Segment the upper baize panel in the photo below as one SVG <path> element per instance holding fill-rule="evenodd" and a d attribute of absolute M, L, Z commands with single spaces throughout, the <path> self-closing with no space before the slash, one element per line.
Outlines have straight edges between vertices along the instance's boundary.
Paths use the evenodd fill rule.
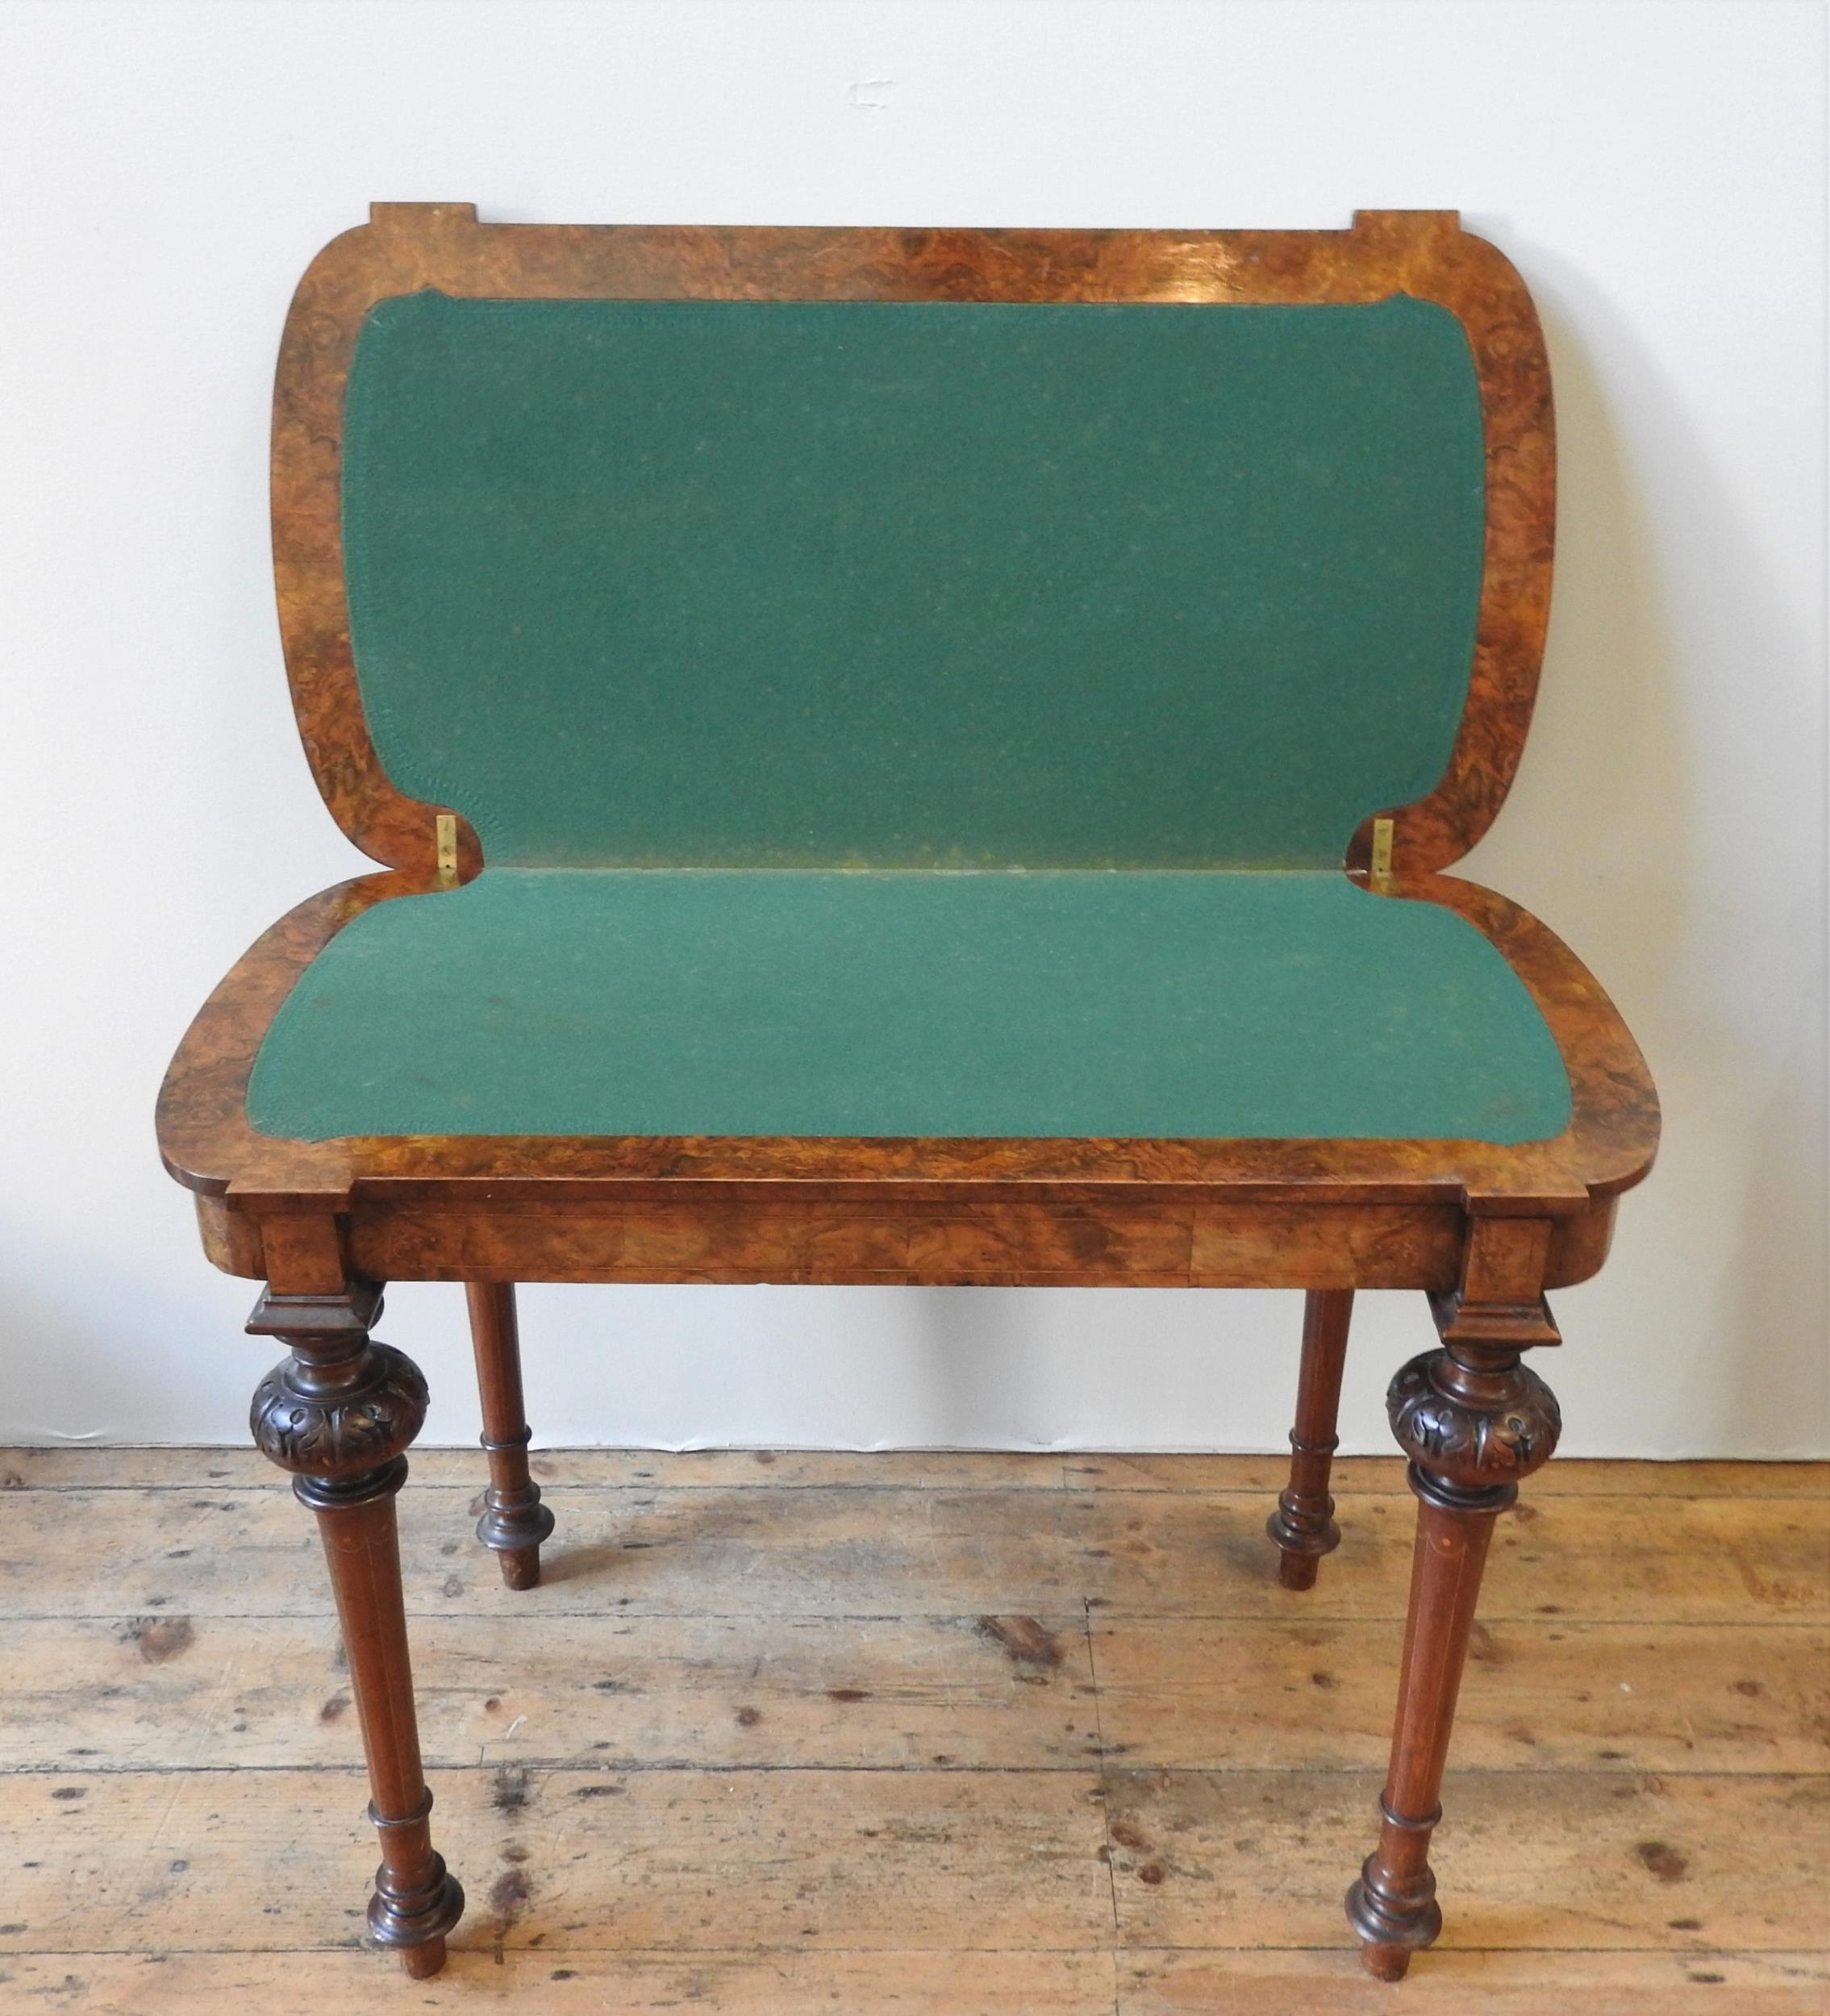
<path fill-rule="evenodd" d="M 356 676 L 378 754 L 398 788 L 469 818 L 491 864 L 511 865 L 1335 867 L 1362 818 L 1429 793 L 1448 760 L 1467 691 L 1479 598 L 1486 495 L 1480 398 L 1465 334 L 1447 309 L 1399 296 L 1373 305 L 1266 306 L 478 300 L 423 293 L 384 299 L 363 324 L 348 387 L 343 451 L 345 561 Z"/>

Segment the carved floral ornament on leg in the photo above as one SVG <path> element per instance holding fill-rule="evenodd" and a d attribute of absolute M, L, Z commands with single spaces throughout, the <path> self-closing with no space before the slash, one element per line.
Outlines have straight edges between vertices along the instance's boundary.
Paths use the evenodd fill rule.
<path fill-rule="evenodd" d="M 1399 1371 L 1387 1392 L 1387 1410 L 1394 1435 L 1406 1453 L 1424 1472 L 1469 1489 L 1515 1484 L 1540 1468 L 1553 1453 L 1562 1428 L 1559 1406 L 1548 1385 L 1518 1360 L 1515 1351 L 1454 1344 L 1418 1356 Z"/>
<path fill-rule="evenodd" d="M 400 1456 L 418 1435 L 426 1417 L 429 1397 L 424 1377 L 411 1360 L 389 1345 L 371 1342 L 340 1361 L 294 1356 L 275 1367 L 257 1386 L 251 1407 L 250 1426 L 257 1447 L 281 1468 L 327 1481 L 369 1473 Z M 331 1382 L 346 1367 L 353 1375 L 348 1384 Z"/>

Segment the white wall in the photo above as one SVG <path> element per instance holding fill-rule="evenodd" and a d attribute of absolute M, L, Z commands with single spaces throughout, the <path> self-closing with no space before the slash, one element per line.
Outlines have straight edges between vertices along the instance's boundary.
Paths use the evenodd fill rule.
<path fill-rule="evenodd" d="M 665 4 L 15 4 L 0 9 L 0 763 L 6 1153 L 0 1170 L 0 1439 L 237 1439 L 271 1347 L 239 1335 L 252 1288 L 214 1274 L 152 1151 L 150 1103 L 169 1051 L 209 987 L 265 925 L 302 895 L 357 868 L 309 782 L 286 698 L 271 601 L 265 502 L 266 406 L 278 327 L 297 272 L 373 199 L 473 199 L 494 219 L 1340 227 L 1354 207 L 1458 206 L 1523 267 L 1549 323 L 1561 410 L 1564 495 L 1557 603 L 1537 728 L 1511 806 L 1472 870 L 1536 909 L 1596 967 L 1642 1039 L 1665 1095 L 1668 1144 L 1599 1281 L 1560 1298 L 1568 1346 L 1552 1367 L 1575 1452 L 1757 1455 L 1825 1448 L 1823 10 L 1815 4 L 1391 0 L 1203 6 Z M 1278 1447 L 1294 1374 L 1297 1298 L 1219 1293 L 539 1288 L 525 1293 L 531 1393 L 545 1439 Z M 400 1288 L 384 1331 L 428 1368 L 438 1441 L 477 1432 L 456 1289 Z M 1378 1393 L 1428 1329 L 1419 1297 L 1365 1297 L 1344 1425 L 1349 1448 L 1387 1447 Z"/>

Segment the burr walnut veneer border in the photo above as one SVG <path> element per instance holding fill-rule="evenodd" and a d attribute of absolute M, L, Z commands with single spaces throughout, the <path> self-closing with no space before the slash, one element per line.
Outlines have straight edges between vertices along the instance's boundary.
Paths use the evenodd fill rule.
<path fill-rule="evenodd" d="M 1465 854 L 1490 824 L 1511 784 L 1530 722 L 1548 618 L 1554 512 L 1554 440 L 1548 362 L 1534 307 L 1518 273 L 1491 244 L 1461 231 L 1454 212 L 1359 212 L 1349 231 L 1025 231 L 480 225 L 472 205 L 384 205 L 320 252 L 300 282 L 285 330 L 276 385 L 273 455 L 273 541 L 282 635 L 299 727 L 319 787 L 344 832 L 383 864 L 431 873 L 436 808 L 404 796 L 386 777 L 372 744 L 356 685 L 341 548 L 341 442 L 345 384 L 362 319 L 379 300 L 429 287 L 458 298 L 1312 304 L 1373 302 L 1399 293 L 1444 306 L 1467 332 L 1478 374 L 1486 443 L 1486 528 L 1478 635 L 1467 703 L 1447 773 L 1427 799 L 1393 809 L 1394 868 L 1413 875 L 1442 868 Z M 465 877 L 481 866 L 476 836 L 459 818 L 459 863 Z M 1370 821 L 1353 839 L 1349 864 L 1366 864 Z"/>
<path fill-rule="evenodd" d="M 255 1278 L 271 1275 L 261 1226 L 276 1214 L 329 1210 L 344 1220 L 352 1271 L 370 1278 L 875 1282 L 1451 1288 L 1457 1279 L 1469 1213 L 1544 1218 L 1553 1226 L 1547 1286 L 1592 1275 L 1605 1256 L 1617 1194 L 1643 1176 L 1657 1143 L 1657 1102 L 1639 1051 L 1603 992 L 1553 934 L 1504 898 L 1451 877 L 1426 877 L 1394 896 L 1443 902 L 1485 932 L 1521 976 L 1561 1046 L 1574 1092 L 1571 1127 L 1554 1141 L 1508 1147 L 1460 1141 L 937 1140 L 611 1137 L 386 1137 L 307 1143 L 256 1135 L 245 1116 L 246 1081 L 268 1023 L 301 972 L 337 928 L 371 903 L 426 889 L 426 877 L 402 872 L 364 877 L 308 900 L 267 933 L 226 977 L 186 1035 L 160 1096 L 159 1138 L 168 1169 L 196 1193 L 207 1250 L 219 1267 Z"/>

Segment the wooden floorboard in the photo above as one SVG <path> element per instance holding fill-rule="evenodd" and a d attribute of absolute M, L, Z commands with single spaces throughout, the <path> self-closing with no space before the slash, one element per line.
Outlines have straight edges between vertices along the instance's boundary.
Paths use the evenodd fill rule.
<path fill-rule="evenodd" d="M 1673 2008 L 1794 2016 L 1830 2009 L 1824 1885 L 1830 1871 L 1830 1466 L 1555 1463 L 1500 1527 L 1458 1726 L 1436 1854 L 1449 1929 L 1397 1989 L 1366 1979 L 1344 1935 L 1339 1894 L 1371 1839 L 1407 1577 L 1411 1508 L 1399 1464 L 1367 1458 L 1340 1466 L 1341 1547 L 1308 1595 L 1282 1590 L 1261 1527 L 1283 1465 L 1265 1457 L 546 1451 L 536 1458 L 561 1522 L 541 1592 L 510 1596 L 470 1536 L 480 1459 L 465 1451 L 418 1452 L 402 1506 L 404 1565 L 440 1842 L 471 1895 L 446 1976 L 415 1985 L 359 1945 L 373 1847 L 345 1674 L 311 1525 L 271 1471 L 244 1451 L 0 1451 L 0 2007 L 113 2016 L 286 2016 L 345 1997 L 370 2009 L 679 2010 L 1209 2016 L 1467 2010 L 1646 2016 Z"/>
<path fill-rule="evenodd" d="M 304 1968 L 294 1953 L 172 1953 L 150 1959 L 84 1952 L 0 1960 L 0 1993 L 10 1990 L 22 2010 L 90 2016 L 325 2016 L 326 2010 L 359 2010 L 366 2016 L 433 2011 L 515 2010 L 525 2016 L 678 2016 L 682 2010 L 733 2016 L 1112 2016 L 1119 2004 L 1113 1957 L 1107 1952 L 789 1952 L 750 1948 L 729 1953 L 537 1951 L 454 1951 L 446 1972 L 431 1982 L 408 1982 L 395 1965 L 359 1951 L 315 1952 Z"/>
<path fill-rule="evenodd" d="M 1277 1583 L 1264 1535 L 1265 1497 L 1244 1493 L 807 1489 L 774 1491 L 562 1486 L 548 1494 L 559 1522 L 539 1608 L 542 1617 L 702 1614 L 717 1604 L 750 1616 L 959 1616 L 986 1609 L 1038 1615 L 1093 1609 L 1140 1618 L 1403 1619 L 1414 1522 L 1408 1496 L 1369 1496 L 1342 1504 L 1343 1545 L 1315 1589 L 1297 1602 Z M 1629 1623 L 1830 1620 L 1830 1501 L 1618 1496 L 1524 1501 L 1499 1520 L 1481 1610 L 1489 1623 L 1536 1617 Z M 314 1532 L 281 1485 L 258 1490 L 23 1490 L 8 1495 L 0 1531 L 0 1618 L 168 1613 L 200 1617 L 311 1615 L 324 1607 Z M 422 1484 L 400 1498 L 402 1565 L 410 1613 L 524 1619 L 527 1611 L 469 1540 L 471 1493 Z M 84 1552 L 47 1577 L 42 1564 L 73 1529 L 84 1535 Z"/>
<path fill-rule="evenodd" d="M 1193 1951 L 1121 1960 L 1117 2016 L 1818 2016 L 1830 2001 L 1830 1968 L 1821 1952 L 1760 1955 L 1728 1954 L 1699 1947 L 1681 1954 L 1603 1953 L 1533 1954 L 1528 1967 L 1515 1954 L 1465 1949 L 1436 1951 L 1396 1987 L 1371 1984 L 1349 1956 L 1305 1953 L 1206 1954 Z"/>
<path fill-rule="evenodd" d="M 1824 1768 L 1830 1712 L 1830 1628 L 1819 1627 L 1579 1623 L 1532 1618 L 1477 1626 L 1453 1753 L 1457 1766 L 1490 1770 L 1625 1772 L 1809 1772 Z M 1092 1638 L 1105 1755 L 1130 1767 L 1223 1770 L 1274 1764 L 1378 1769 L 1386 1760 L 1394 1702 L 1398 1636 L 1350 1623 L 1271 1621 L 1224 1624 L 1173 1621 L 1098 1622 Z"/>
<path fill-rule="evenodd" d="M 1457 1772 L 1430 1854 L 1457 1939 L 1482 1948 L 1593 1950 L 1657 1945 L 1679 1950 L 1703 1940 L 1737 1950 L 1790 1950 L 1822 1936 L 1824 1868 L 1830 1840 L 1830 1785 L 1822 1777 L 1615 1776 L 1574 1773 L 1494 1774 Z M 1224 1944 L 1217 1927 L 1241 1910 L 1262 1945 L 1319 1947 L 1333 1939 L 1333 1876 L 1352 1863 L 1382 1775 L 1225 1772 L 1110 1773 L 1106 1793 L 1122 1940 L 1131 1946 L 1172 1947 Z"/>
<path fill-rule="evenodd" d="M 638 1485 L 657 1489 L 839 1488 L 867 1489 L 1069 1489 L 1078 1488 L 1274 1495 L 1287 1477 L 1287 1459 L 1263 1455 L 927 1451 L 719 1450 L 677 1452 L 589 1448 L 535 1450 L 531 1464 L 540 1482 L 601 1489 Z M 255 1487 L 273 1485 L 272 1467 L 253 1449 L 143 1446 L 107 1448 L 35 1447 L 0 1450 L 0 1489 Z M 1800 1462 L 1629 1461 L 1565 1457 L 1532 1479 L 1534 1498 L 1575 1495 L 1830 1498 L 1830 1464 Z M 1399 1456 L 1340 1457 L 1335 1466 L 1335 1494 L 1406 1496 L 1405 1463 Z M 476 1487 L 483 1477 L 482 1458 L 475 1447 L 416 1447 L 410 1458 L 415 1485 Z"/>
<path fill-rule="evenodd" d="M 548 1767 L 1078 1769 L 1101 1758 L 1134 1768 L 1379 1768 L 1389 1741 L 1398 1633 L 1294 1616 L 1287 1622 L 1099 1621 L 1069 1616 L 934 1618 L 555 1618 L 511 1633 L 474 1616 L 418 1619 L 414 1649 L 426 1756 L 442 1766 L 506 1761 Z M 1820 1768 L 1830 1717 L 1830 1627 L 1574 1624 L 1529 1620 L 1478 1628 L 1455 1750 L 1457 1764 L 1483 1769 L 1786 1772 Z M 180 1731 L 209 1723 L 213 1764 L 240 1768 L 347 1763 L 352 1756 L 348 1688 L 331 1619 L 162 1617 L 30 1621 L 8 1627 L 0 1719 L 0 1769 L 157 1768 Z"/>
<path fill-rule="evenodd" d="M 440 1843 L 472 1895 L 459 1945 L 838 1948 L 1103 1950 L 1122 1946 L 1325 1947 L 1339 1941 L 1340 1874 L 1355 1868 L 1380 1787 L 1378 1772 L 1055 1772 L 552 1771 L 505 1766 L 435 1773 Z M 1482 1948 L 1793 1950 L 1821 1935 L 1827 1790 L 1823 1779 L 1461 1773 L 1432 1856 L 1460 1939 Z M 11 1780 L 0 1852 L 12 1865 L 4 1903 L 22 1944 L 131 1952 L 156 1938 L 180 1949 L 330 1946 L 358 1937 L 374 1847 L 363 1817 L 367 1789 L 355 1772 L 190 1770 Z"/>
<path fill-rule="evenodd" d="M 1830 1994 L 1830 1969 L 1820 1953 L 1743 1955 L 1718 1952 L 1533 1954 L 1528 1969 L 1517 1953 L 1440 1949 L 1396 1988 L 1372 1983 L 1346 1952 L 1197 1951 L 1128 1956 L 971 1951 L 790 1954 L 750 1949 L 723 1955 L 512 1950 L 457 1952 L 437 1981 L 415 1984 L 360 1951 L 317 1952 L 304 1967 L 293 1953 L 168 1953 L 148 1958 L 77 1952 L 0 1958 L 0 1988 L 10 1989 L 22 2010 L 102 2016 L 323 2016 L 326 2008 L 360 2008 L 367 2016 L 511 2009 L 540 2016 L 677 2016 L 681 2010 L 716 2010 L 719 2016 L 864 2016 L 885 2010 L 899 2016 L 1818 2016 Z"/>

